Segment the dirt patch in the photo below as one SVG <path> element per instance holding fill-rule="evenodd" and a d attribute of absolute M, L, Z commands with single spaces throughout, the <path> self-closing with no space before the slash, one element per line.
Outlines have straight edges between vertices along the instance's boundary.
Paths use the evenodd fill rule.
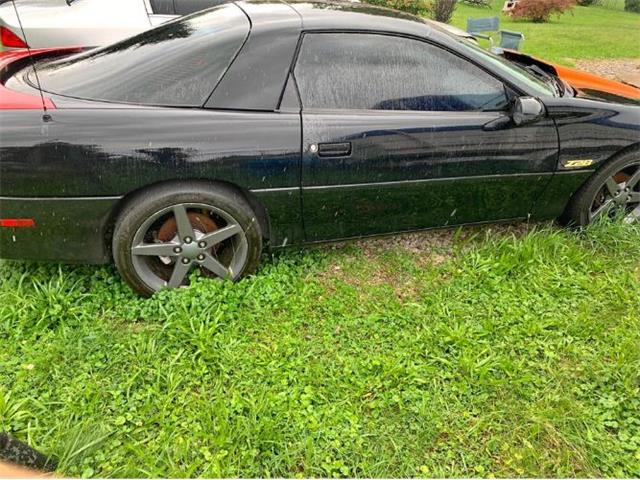
<path fill-rule="evenodd" d="M 443 254 L 450 250 L 457 230 L 447 229 L 449 230 L 435 230 L 423 232 L 400 234 L 392 236 L 367 239 L 357 241 L 356 245 L 361 248 L 364 253 L 367 257 L 375 256 L 382 252 L 396 248 L 400 248 L 414 254 L 422 254 L 428 252 L 439 252 Z"/>
<path fill-rule="evenodd" d="M 379 264 L 372 264 L 370 269 L 355 275 L 349 271 L 345 271 L 340 265 L 332 264 L 329 268 L 318 276 L 322 281 L 328 285 L 334 280 L 338 280 L 347 284 L 358 288 L 358 295 L 361 301 L 367 301 L 370 297 L 365 287 L 376 286 L 388 286 L 394 293 L 397 298 L 402 301 L 414 300 L 418 297 L 419 289 L 414 280 L 411 276 L 397 271 L 392 271 Z"/>
<path fill-rule="evenodd" d="M 459 229 L 447 229 L 433 230 L 364 239 L 349 243 L 341 242 L 327 247 L 332 250 L 339 250 L 355 244 L 369 261 L 361 264 L 356 275 L 349 265 L 352 262 L 358 262 L 358 256 L 348 255 L 344 260 L 331 263 L 318 277 L 332 291 L 332 281 L 336 279 L 350 285 L 360 288 L 359 294 L 364 302 L 367 298 L 366 287 L 386 285 L 390 287 L 400 301 L 411 301 L 419 296 L 421 288 L 413 277 L 400 269 L 387 268 L 384 262 L 378 261 L 378 257 L 394 250 L 403 250 L 412 254 L 414 263 L 420 268 L 427 268 L 441 265 L 453 257 L 456 246 L 462 243 L 470 243 L 488 237 L 499 237 L 509 235 L 521 237 L 541 223 L 523 221 L 511 223 L 470 226 Z M 446 281 L 446 276 L 443 271 L 438 278 L 442 281 Z M 435 277 L 432 281 L 438 281 Z"/>
<path fill-rule="evenodd" d="M 601 60 L 577 60 L 575 63 L 577 69 L 595 74 L 607 78 L 632 84 L 640 88 L 640 58 L 633 58 L 629 59 Z"/>
<path fill-rule="evenodd" d="M 389 236 L 369 238 L 356 241 L 355 243 L 367 257 L 376 256 L 386 251 L 398 248 L 417 255 L 430 255 L 436 264 L 441 263 L 449 257 L 456 242 L 466 242 L 480 235 L 500 235 L 514 234 L 518 236 L 523 236 L 539 223 L 533 222 L 522 222 L 473 226 L 459 228 L 439 229 L 412 233 L 398 234 Z M 338 243 L 335 248 L 341 248 L 344 244 Z"/>

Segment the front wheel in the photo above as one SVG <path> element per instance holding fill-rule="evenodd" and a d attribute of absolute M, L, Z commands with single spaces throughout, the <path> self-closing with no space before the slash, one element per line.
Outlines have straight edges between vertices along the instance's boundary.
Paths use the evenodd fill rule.
<path fill-rule="evenodd" d="M 113 241 L 113 254 L 116 265 L 123 279 L 138 293 L 148 296 L 163 288 L 177 288 L 188 284 L 188 273 L 199 268 L 204 275 L 215 278 L 236 280 L 252 272 L 257 266 L 262 248 L 262 234 L 255 214 L 242 195 L 227 187 L 193 183 L 161 186 L 141 193 L 132 198 L 122 212 L 115 227 Z"/>
<path fill-rule="evenodd" d="M 580 226 L 585 226 L 604 217 L 621 216 L 624 223 L 640 223 L 640 155 L 637 152 L 623 155 L 607 164 L 585 183 L 572 199 L 564 216 L 565 223 Z"/>

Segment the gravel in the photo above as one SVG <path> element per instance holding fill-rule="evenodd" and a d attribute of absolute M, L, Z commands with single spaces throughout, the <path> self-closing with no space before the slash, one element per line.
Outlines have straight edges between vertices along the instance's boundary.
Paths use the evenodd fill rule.
<path fill-rule="evenodd" d="M 621 81 L 632 84 L 640 88 L 640 58 L 632 58 L 628 59 L 604 60 L 576 60 L 576 69 L 588 72 L 611 79 Z"/>

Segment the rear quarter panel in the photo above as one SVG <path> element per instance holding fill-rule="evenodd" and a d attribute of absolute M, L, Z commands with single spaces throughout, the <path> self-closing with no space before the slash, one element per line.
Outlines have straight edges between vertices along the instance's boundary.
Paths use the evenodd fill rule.
<path fill-rule="evenodd" d="M 272 224 L 272 245 L 301 241 L 299 181 L 300 175 L 300 119 L 298 114 L 225 112 L 196 109 L 147 108 L 120 108 L 108 107 L 103 109 L 83 108 L 59 109 L 51 112 L 52 122 L 43 122 L 41 111 L 3 111 L 0 115 L 2 142 L 0 149 L 0 197 L 41 198 L 123 197 L 142 188 L 165 181 L 198 179 L 231 183 L 251 192 L 266 209 Z"/>

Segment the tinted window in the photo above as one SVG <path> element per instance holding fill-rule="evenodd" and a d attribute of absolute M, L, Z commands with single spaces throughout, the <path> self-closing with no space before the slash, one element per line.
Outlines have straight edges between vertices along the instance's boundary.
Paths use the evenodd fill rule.
<path fill-rule="evenodd" d="M 529 89 L 533 91 L 536 95 L 555 96 L 554 88 L 515 63 L 511 62 L 501 55 L 494 54 L 482 48 L 474 42 L 471 42 L 465 39 L 457 38 L 455 39 L 472 54 L 481 56 L 486 60 L 490 61 L 495 66 L 497 71 L 513 76 L 521 82 L 525 83 Z"/>
<path fill-rule="evenodd" d="M 473 64 L 445 50 L 421 41 L 385 35 L 347 33 L 343 34 L 317 34 L 305 35 L 295 71 L 304 108 L 399 110 L 445 111 L 471 111 L 503 109 L 508 103 L 502 83 Z"/>
<path fill-rule="evenodd" d="M 165 15 L 174 15 L 175 13 L 174 4 L 173 0 L 150 0 L 151 9 L 154 14 Z"/>
<path fill-rule="evenodd" d="M 300 111 L 300 104 L 298 94 L 292 76 L 289 76 L 281 101 L 280 106 L 280 110 L 293 110 Z"/>
<path fill-rule="evenodd" d="M 202 106 L 242 45 L 249 30 L 249 21 L 239 7 L 230 4 L 171 22 L 116 44 L 64 59 L 40 65 L 38 71 L 43 89 L 50 92 L 74 97 L 128 103 L 174 106 Z"/>
<path fill-rule="evenodd" d="M 181 15 L 186 15 L 190 14 L 206 9 L 216 6 L 222 5 L 228 3 L 233 0 L 174 0 L 175 10 L 176 14 Z"/>

